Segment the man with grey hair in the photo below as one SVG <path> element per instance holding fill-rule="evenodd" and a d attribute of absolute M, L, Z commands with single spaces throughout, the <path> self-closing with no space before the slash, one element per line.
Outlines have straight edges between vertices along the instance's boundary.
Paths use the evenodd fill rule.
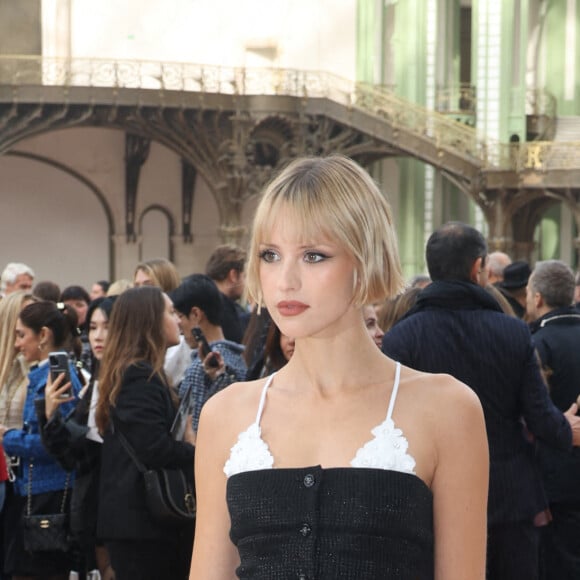
<path fill-rule="evenodd" d="M 508 254 L 498 251 L 488 254 L 486 269 L 487 267 L 487 278 L 489 284 L 495 284 L 504 280 L 504 276 L 503 274 L 505 267 L 509 265 L 512 261 Z"/>
<path fill-rule="evenodd" d="M 563 261 L 549 260 L 537 263 L 528 281 L 526 301 L 532 336 L 549 388 L 551 399 L 561 411 L 566 411 L 580 394 L 580 358 L 577 353 L 580 342 L 580 313 L 574 306 L 575 280 L 573 272 Z M 580 578 L 580 449 L 568 452 L 549 447 L 538 441 L 538 454 L 544 484 L 553 520 L 543 531 L 541 540 L 544 575 L 545 580 L 563 580 Z"/>
<path fill-rule="evenodd" d="M 32 289 L 35 273 L 30 267 L 23 263 L 9 263 L 4 270 L 0 278 L 0 290 L 4 296 L 19 290 L 30 292 Z"/>

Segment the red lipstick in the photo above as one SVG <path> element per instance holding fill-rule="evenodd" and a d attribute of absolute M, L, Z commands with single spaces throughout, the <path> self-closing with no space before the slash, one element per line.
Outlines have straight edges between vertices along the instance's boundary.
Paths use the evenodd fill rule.
<path fill-rule="evenodd" d="M 297 301 L 281 301 L 276 305 L 279 312 L 282 316 L 296 316 L 304 312 L 309 307 L 305 304 Z"/>

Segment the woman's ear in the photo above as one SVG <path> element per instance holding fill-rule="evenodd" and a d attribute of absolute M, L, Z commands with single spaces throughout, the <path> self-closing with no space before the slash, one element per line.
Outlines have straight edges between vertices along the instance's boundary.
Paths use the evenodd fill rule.
<path fill-rule="evenodd" d="M 49 327 L 43 326 L 39 333 L 39 345 L 42 350 L 52 350 L 54 345 L 54 336 L 52 331 Z"/>

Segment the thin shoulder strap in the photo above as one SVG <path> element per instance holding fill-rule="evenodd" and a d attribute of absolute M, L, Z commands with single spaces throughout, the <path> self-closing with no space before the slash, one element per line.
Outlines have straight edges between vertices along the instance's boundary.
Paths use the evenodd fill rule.
<path fill-rule="evenodd" d="M 135 452 L 133 448 L 122 432 L 118 429 L 114 429 L 114 432 L 117 437 L 129 456 L 132 460 L 140 473 L 145 473 L 147 470 L 143 463 L 138 459 Z"/>
<path fill-rule="evenodd" d="M 276 373 L 272 373 L 268 378 L 264 386 L 262 391 L 258 409 L 255 422 L 258 426 L 260 424 L 261 418 L 263 411 L 265 403 L 266 395 L 268 389 Z"/>
<path fill-rule="evenodd" d="M 388 408 L 387 416 L 387 420 L 391 418 L 394 407 L 395 401 L 397 396 L 400 379 L 400 374 L 401 364 L 397 360 L 396 365 L 395 378 Z"/>

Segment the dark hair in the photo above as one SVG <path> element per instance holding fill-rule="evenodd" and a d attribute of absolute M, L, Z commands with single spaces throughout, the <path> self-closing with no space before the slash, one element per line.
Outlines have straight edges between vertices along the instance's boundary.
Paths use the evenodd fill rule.
<path fill-rule="evenodd" d="M 106 280 L 100 280 L 94 283 L 98 285 L 99 285 L 105 293 L 107 292 L 110 286 L 110 282 Z"/>
<path fill-rule="evenodd" d="M 434 232 L 428 240 L 426 248 L 426 260 L 431 280 L 453 280 L 470 281 L 470 275 L 473 264 L 477 258 L 481 257 L 483 263 L 487 254 L 487 245 L 484 237 L 478 230 L 466 224 L 459 222 L 449 222 Z"/>
<path fill-rule="evenodd" d="M 74 286 L 69 286 L 64 289 L 61 294 L 60 299 L 63 302 L 69 300 L 81 300 L 90 305 L 91 300 L 89 295 L 87 291 L 82 287 L 77 285 L 72 285 Z"/>
<path fill-rule="evenodd" d="M 206 274 L 213 280 L 221 281 L 227 278 L 229 272 L 233 269 L 239 272 L 243 272 L 247 253 L 245 250 L 233 244 L 224 244 L 216 248 L 211 255 L 206 265 Z"/>
<path fill-rule="evenodd" d="M 88 325 L 95 310 L 99 309 L 103 311 L 106 315 L 107 319 L 110 318 L 113 306 L 117 297 L 116 295 L 112 297 L 100 297 L 94 300 L 90 303 L 87 311 L 86 320 Z"/>
<path fill-rule="evenodd" d="M 246 376 L 246 380 L 253 380 L 260 377 L 264 361 L 264 352 L 265 344 L 271 320 L 268 310 L 264 307 L 259 310 L 255 308 L 251 312 L 248 324 L 244 333 L 242 341 L 244 348 L 243 356 L 248 370 Z"/>
<path fill-rule="evenodd" d="M 102 311 L 105 314 L 107 321 L 110 319 L 113 306 L 117 296 L 111 297 L 100 297 L 91 302 L 88 308 L 86 318 L 86 327 L 89 332 L 90 330 L 90 324 L 92 316 L 97 309 Z M 93 378 L 98 374 L 99 361 L 94 357 L 91 350 L 91 367 Z"/>
<path fill-rule="evenodd" d="M 202 274 L 194 274 L 185 278 L 178 288 L 170 293 L 175 309 L 184 315 L 188 317 L 193 306 L 201 309 L 210 323 L 214 325 L 221 325 L 221 321 L 223 306 L 221 295 L 215 283 L 208 275 Z"/>
<path fill-rule="evenodd" d="M 277 325 L 272 321 L 268 330 L 264 351 L 264 366 L 267 367 L 267 373 L 269 374 L 282 368 L 287 362 L 287 360 L 283 352 L 280 344 L 281 336 L 281 332 Z"/>
<path fill-rule="evenodd" d="M 76 312 L 73 308 L 61 303 L 57 304 L 51 301 L 39 301 L 28 305 L 21 311 L 19 317 L 23 325 L 33 330 L 36 334 L 40 333 L 43 327 L 47 327 L 52 332 L 54 347 L 63 349 L 69 351 L 80 352 L 81 347 L 77 325 L 77 316 Z"/>
<path fill-rule="evenodd" d="M 123 375 L 130 365 L 144 363 L 152 367 L 152 376 L 158 376 L 167 384 L 163 368 L 167 344 L 163 321 L 165 309 L 165 301 L 161 289 L 155 286 L 143 286 L 129 289 L 118 296 L 112 308 L 106 344 L 104 350 L 99 379 L 99 396 L 96 413 L 96 421 L 100 432 L 104 433 L 110 422 L 111 407 L 115 405 L 122 383 Z"/>
<path fill-rule="evenodd" d="M 61 293 L 60 287 L 54 282 L 50 281 L 42 281 L 37 283 L 34 287 L 33 291 L 33 295 L 42 300 L 55 302 L 58 302 L 60 297 Z"/>

